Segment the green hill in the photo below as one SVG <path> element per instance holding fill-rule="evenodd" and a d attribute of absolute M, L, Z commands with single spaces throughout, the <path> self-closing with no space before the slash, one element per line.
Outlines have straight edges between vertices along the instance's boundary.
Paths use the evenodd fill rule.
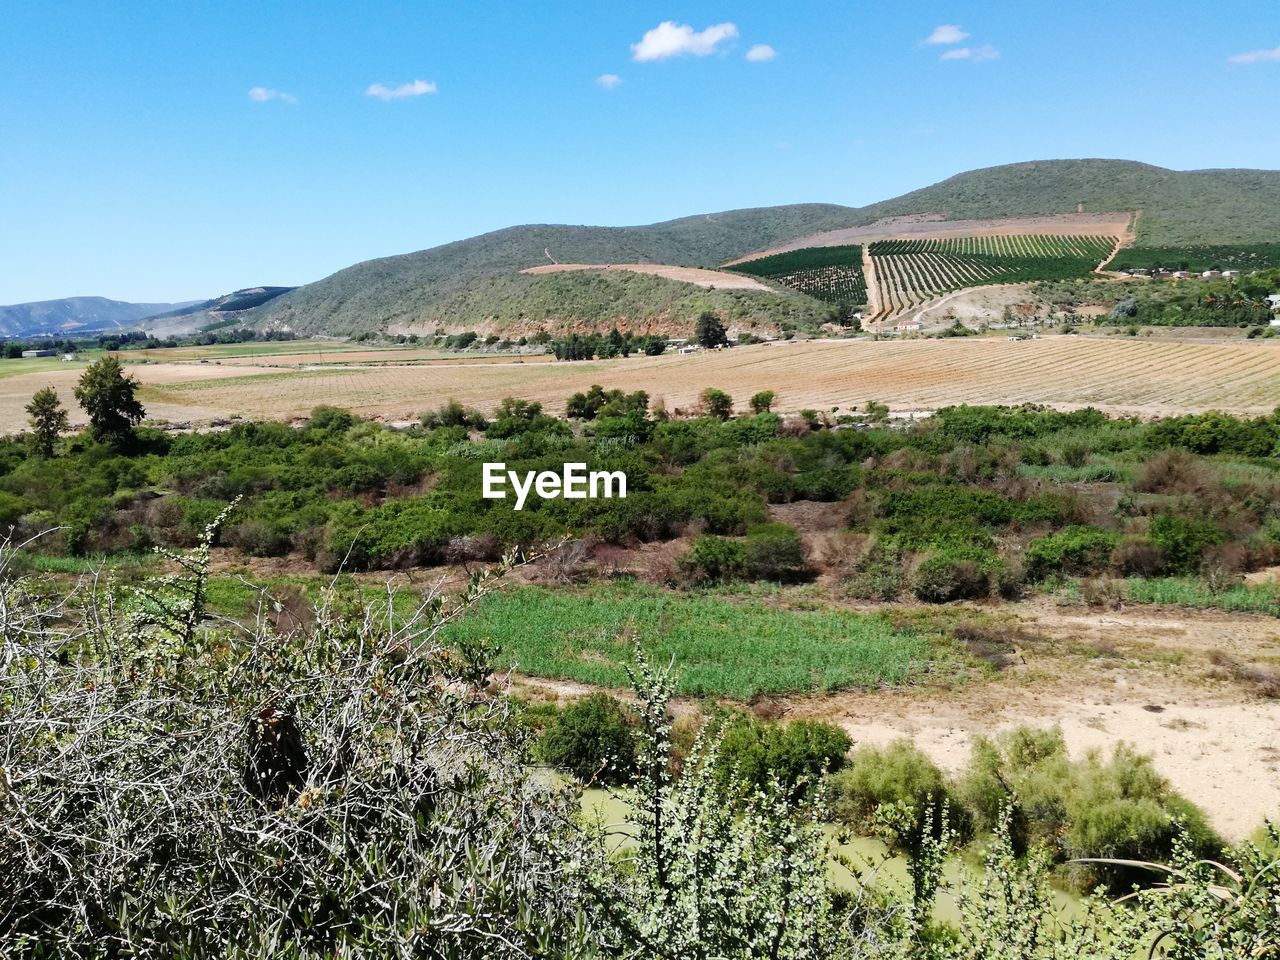
<path fill-rule="evenodd" d="M 969 171 L 916 191 L 859 209 L 858 225 L 881 218 L 931 212 L 942 212 L 948 220 L 1046 214 L 1075 211 L 1079 202 L 1087 212 L 1139 211 L 1137 246 L 1169 247 L 1191 244 L 1242 244 L 1275 241 L 1280 230 L 1280 170 L 1208 170 L 1180 172 L 1131 161 L 1083 159 L 1027 162 Z"/>
<path fill-rule="evenodd" d="M 601 324 L 653 315 L 652 305 L 628 299 L 638 288 L 576 274 L 555 282 L 510 279 L 521 269 L 548 261 L 600 263 L 645 262 L 709 267 L 813 233 L 868 224 L 885 217 L 938 212 L 948 219 L 990 218 L 1072 212 L 1081 204 L 1089 212 L 1139 211 L 1138 247 L 1174 247 L 1190 244 L 1244 244 L 1276 239 L 1280 210 L 1280 171 L 1222 170 L 1180 172 L 1129 161 L 1099 160 L 1059 160 L 1012 164 L 967 172 L 905 195 L 861 208 L 814 204 L 738 210 L 636 227 L 601 227 L 534 225 L 509 228 L 423 251 L 360 263 L 245 312 L 246 322 L 312 333 L 347 334 L 394 325 L 457 330 L 478 326 L 488 318 L 499 324 L 536 314 L 550 323 L 559 314 L 567 322 Z M 665 288 L 670 281 L 656 281 L 649 292 L 669 300 L 698 296 L 687 287 L 682 295 Z M 747 298 L 761 311 L 780 306 L 777 301 Z M 571 298 L 572 306 L 547 299 L 554 294 Z"/>

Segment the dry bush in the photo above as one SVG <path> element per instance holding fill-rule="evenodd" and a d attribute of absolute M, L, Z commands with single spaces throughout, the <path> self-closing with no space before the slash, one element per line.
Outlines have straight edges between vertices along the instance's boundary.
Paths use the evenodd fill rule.
<path fill-rule="evenodd" d="M 550 551 L 533 566 L 533 579 L 538 582 L 565 585 L 581 583 L 591 578 L 596 569 L 592 556 L 593 544 L 587 540 L 570 540 L 562 543 Z"/>
<path fill-rule="evenodd" d="M 1209 661 L 1216 669 L 1216 674 L 1236 682 L 1255 695 L 1270 699 L 1280 699 L 1280 667 L 1264 664 L 1245 664 L 1221 651 L 1212 651 L 1209 656 Z"/>
<path fill-rule="evenodd" d="M 1141 492 L 1174 495 L 1185 494 L 1198 495 L 1216 484 L 1212 474 L 1191 454 L 1178 450 L 1165 450 L 1152 455 L 1138 469 L 1134 483 L 1135 489 Z"/>
<path fill-rule="evenodd" d="M 1091 607 L 1113 610 L 1123 609 L 1125 596 L 1123 585 L 1119 581 L 1109 578 L 1090 578 L 1081 581 L 1079 590 L 1082 601 Z"/>

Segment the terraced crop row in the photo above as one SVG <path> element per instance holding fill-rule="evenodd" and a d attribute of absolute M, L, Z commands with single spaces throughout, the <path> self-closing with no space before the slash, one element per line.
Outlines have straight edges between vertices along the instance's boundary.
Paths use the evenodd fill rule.
<path fill-rule="evenodd" d="M 828 303 L 840 305 L 861 305 L 867 301 L 867 290 L 862 268 L 862 247 L 858 245 L 807 248 L 760 258 L 731 266 L 726 269 L 772 281 Z"/>
<path fill-rule="evenodd" d="M 875 317 L 882 318 L 902 313 L 946 292 L 980 285 L 1058 279 L 1086 275 L 1111 253 L 1115 242 L 1113 237 L 1084 235 L 1053 236 L 986 236 L 958 238 L 878 241 L 869 247 L 882 299 Z"/>

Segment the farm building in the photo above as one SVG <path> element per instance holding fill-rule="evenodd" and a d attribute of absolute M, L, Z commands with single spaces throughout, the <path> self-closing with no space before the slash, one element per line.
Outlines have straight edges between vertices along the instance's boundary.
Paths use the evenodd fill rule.
<path fill-rule="evenodd" d="M 1218 270 L 1214 270 L 1207 270 L 1201 273 L 1201 278 L 1219 278 L 1222 276 L 1222 272 Z"/>
<path fill-rule="evenodd" d="M 1233 269 L 1223 270 L 1221 274 L 1223 278 L 1238 278 L 1240 275 L 1240 271 Z"/>
<path fill-rule="evenodd" d="M 53 349 L 33 349 L 22 351 L 22 358 L 31 358 L 52 357 L 57 355 L 57 351 Z"/>

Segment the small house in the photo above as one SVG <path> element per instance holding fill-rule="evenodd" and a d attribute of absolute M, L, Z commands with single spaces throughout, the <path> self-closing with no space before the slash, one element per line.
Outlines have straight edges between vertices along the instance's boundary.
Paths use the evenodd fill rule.
<path fill-rule="evenodd" d="M 1223 278 L 1233 279 L 1240 277 L 1240 271 L 1233 269 L 1223 270 L 1221 274 Z"/>
<path fill-rule="evenodd" d="M 25 359 L 30 358 L 52 357 L 57 355 L 56 349 L 31 349 L 23 351 L 21 356 Z"/>
<path fill-rule="evenodd" d="M 1192 277 L 1192 273 L 1188 271 L 1180 270 L 1175 272 L 1171 275 L 1176 279 L 1184 279 Z"/>

